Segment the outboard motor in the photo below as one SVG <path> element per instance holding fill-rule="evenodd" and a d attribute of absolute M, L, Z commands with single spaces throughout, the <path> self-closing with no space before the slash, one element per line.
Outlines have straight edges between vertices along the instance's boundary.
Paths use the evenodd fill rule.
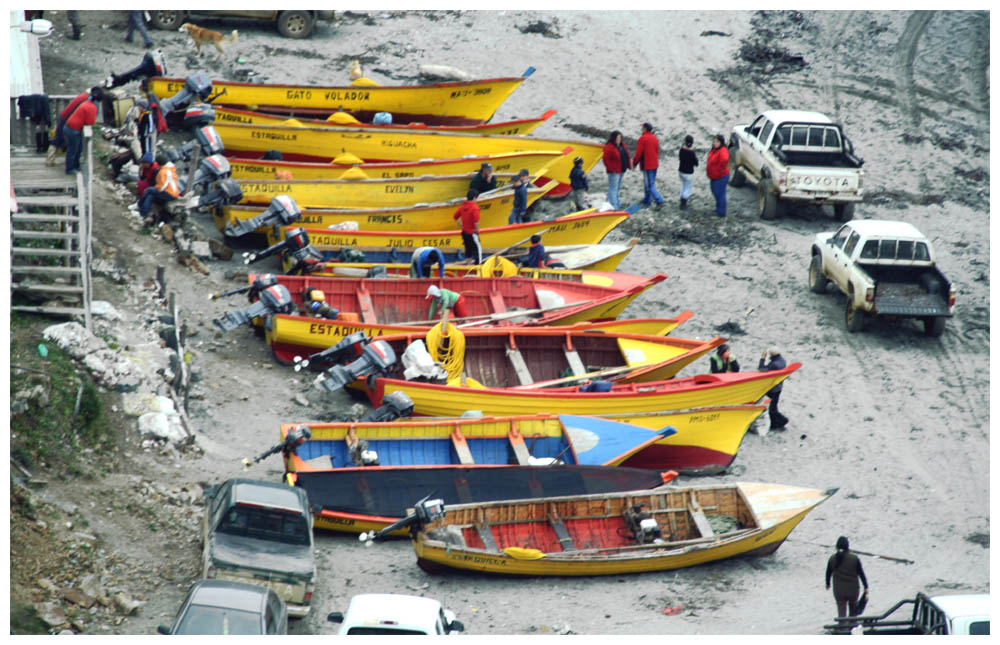
<path fill-rule="evenodd" d="M 212 83 L 205 72 L 199 71 L 186 77 L 184 87 L 176 94 L 171 97 L 161 100 L 151 93 L 150 98 L 159 102 L 164 113 L 168 113 L 181 108 L 196 99 L 203 101 L 209 96 L 212 90 Z"/>
<path fill-rule="evenodd" d="M 323 266 L 324 258 L 324 254 L 311 245 L 308 245 L 304 247 L 293 251 L 285 251 L 287 258 L 293 262 L 292 266 L 288 269 L 287 274 L 292 275 L 307 275 L 317 270 Z M 304 235 L 304 229 L 292 229 L 292 231 L 297 231 L 301 230 Z"/>
<path fill-rule="evenodd" d="M 308 235 L 305 229 L 301 227 L 297 227 L 286 231 L 284 240 L 256 253 L 248 252 L 243 254 L 244 260 L 244 264 L 248 265 L 271 256 L 277 253 L 290 250 L 296 251 L 309 246 L 309 240 Z"/>
<path fill-rule="evenodd" d="M 434 491 L 414 504 L 413 512 L 400 520 L 389 525 L 377 532 L 370 531 L 359 534 L 359 541 L 364 542 L 367 548 L 375 541 L 380 540 L 401 528 L 411 527 L 411 533 L 415 533 L 420 526 L 432 523 L 444 517 L 445 513 L 445 506 L 442 499 L 430 499 Z"/>
<path fill-rule="evenodd" d="M 408 417 L 412 415 L 414 407 L 412 399 L 404 392 L 396 391 L 388 394 L 383 397 L 383 404 L 360 419 L 361 422 L 390 422 L 403 417 Z"/>
<path fill-rule="evenodd" d="M 169 149 L 165 153 L 171 162 L 190 161 L 192 153 L 197 146 L 200 150 L 200 157 L 207 157 L 223 153 L 224 149 L 222 140 L 213 125 L 207 125 L 195 130 L 195 138 L 180 147 Z"/>
<path fill-rule="evenodd" d="M 215 112 L 214 107 L 207 103 L 199 102 L 190 105 L 185 111 L 181 126 L 186 129 L 191 129 L 205 126 L 214 122 L 215 118 Z"/>
<path fill-rule="evenodd" d="M 396 363 L 396 356 L 390 344 L 383 340 L 376 340 L 364 345 L 360 357 L 347 365 L 335 365 L 315 379 L 316 388 L 329 392 L 337 391 L 355 380 L 379 373 L 383 373 Z"/>
<path fill-rule="evenodd" d="M 196 172 L 192 182 L 191 190 L 199 190 L 203 191 L 206 187 L 222 179 L 229 178 L 232 173 L 230 162 L 224 155 L 218 154 L 214 154 L 204 158 L 200 161 Z"/>
<path fill-rule="evenodd" d="M 286 226 L 300 219 L 301 212 L 295 200 L 285 193 L 272 198 L 268 209 L 252 219 L 242 220 L 229 224 L 223 231 L 224 235 L 232 237 L 238 237 L 252 232 L 261 227 L 272 225 L 281 226 Z"/>
<path fill-rule="evenodd" d="M 168 73 L 165 62 L 165 57 L 160 49 L 153 52 L 147 52 L 143 57 L 142 61 L 138 66 L 127 72 L 121 75 L 117 75 L 113 74 L 104 81 L 104 87 L 109 88 L 114 88 L 128 83 L 134 80 L 142 79 L 144 85 L 149 78 L 156 76 L 164 76 Z"/>
<path fill-rule="evenodd" d="M 282 452 L 285 457 L 295 453 L 297 448 L 311 438 L 311 429 L 306 425 L 300 424 L 295 426 L 287 433 L 285 438 L 282 442 L 275 445 L 252 460 L 243 459 L 244 470 L 248 470 L 251 465 L 258 463 L 269 456 L 278 452 Z"/>
<path fill-rule="evenodd" d="M 243 196 L 241 188 L 237 180 L 230 178 L 226 178 L 218 181 L 213 187 L 200 197 L 196 197 L 188 203 L 187 207 L 202 209 L 213 207 L 220 207 L 237 203 L 241 201 Z"/>
<path fill-rule="evenodd" d="M 221 331 L 226 332 L 248 323 L 256 317 L 267 317 L 277 313 L 293 313 L 295 305 L 291 295 L 285 285 L 275 284 L 260 292 L 259 299 L 248 308 L 241 310 L 236 310 L 228 312 L 221 317 L 213 320 L 213 324 Z"/>
<path fill-rule="evenodd" d="M 644 503 L 634 505 L 626 509 L 623 514 L 626 525 L 632 532 L 638 544 L 663 543 L 662 532 L 657 522 L 650 514 L 642 510 Z"/>
<path fill-rule="evenodd" d="M 320 352 L 315 353 L 304 359 L 296 359 L 294 370 L 298 371 L 311 366 L 313 371 L 322 371 L 334 365 L 346 363 L 362 355 L 364 346 L 372 341 L 363 331 L 357 331 L 345 337 L 335 345 Z"/>

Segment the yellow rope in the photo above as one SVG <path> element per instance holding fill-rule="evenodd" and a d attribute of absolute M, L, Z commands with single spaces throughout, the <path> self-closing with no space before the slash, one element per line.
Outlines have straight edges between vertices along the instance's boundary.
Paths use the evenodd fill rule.
<path fill-rule="evenodd" d="M 518 274 L 518 270 L 515 264 L 508 259 L 501 256 L 492 256 L 485 261 L 480 267 L 479 272 L 480 277 L 510 277 Z"/>
<path fill-rule="evenodd" d="M 460 379 L 464 366 L 465 340 L 464 334 L 454 325 L 450 325 L 445 328 L 446 323 L 438 323 L 429 330 L 426 336 L 426 341 L 428 352 L 435 361 L 441 364 L 448 374 L 448 381 Z M 443 346 L 446 339 L 447 347 Z"/>

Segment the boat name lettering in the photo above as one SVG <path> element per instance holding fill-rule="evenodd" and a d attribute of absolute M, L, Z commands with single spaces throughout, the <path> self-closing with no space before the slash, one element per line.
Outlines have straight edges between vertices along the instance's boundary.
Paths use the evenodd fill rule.
<path fill-rule="evenodd" d="M 407 171 L 384 171 L 381 176 L 384 178 L 406 178 L 415 177 L 415 172 Z"/>
<path fill-rule="evenodd" d="M 501 172 L 505 170 L 507 170 L 511 168 L 511 164 L 509 163 L 505 163 L 507 164 L 498 164 L 494 167 L 494 171 L 497 172 Z"/>
<path fill-rule="evenodd" d="M 692 415 L 689 419 L 689 423 L 706 423 L 715 421 L 719 419 L 721 415 L 718 413 L 712 413 L 708 414 L 702 414 Z"/>
<path fill-rule="evenodd" d="M 233 171 L 237 171 L 243 174 L 258 174 L 262 175 L 273 176 L 277 168 L 274 166 L 268 166 L 246 165 L 235 163 L 232 166 Z"/>
<path fill-rule="evenodd" d="M 413 248 L 414 244 L 413 240 L 409 239 L 390 239 L 389 244 L 390 247 L 402 247 Z M 421 246 L 435 246 L 434 242 L 439 241 L 433 239 L 431 243 L 425 243 Z"/>
<path fill-rule="evenodd" d="M 301 224 L 321 224 L 323 219 L 321 215 L 312 215 L 303 213 L 299 222 Z"/>
<path fill-rule="evenodd" d="M 396 141 L 383 139 L 381 143 L 385 147 L 416 148 L 416 143 L 412 141 L 398 140 Z"/>
<path fill-rule="evenodd" d="M 462 98 L 468 96 L 482 96 L 492 93 L 492 87 L 487 87 L 485 88 L 465 89 L 452 91 L 449 98 Z"/>
<path fill-rule="evenodd" d="M 246 192 L 253 193 L 274 193 L 278 194 L 289 193 L 292 189 L 291 184 L 245 183 L 242 187 Z"/>
<path fill-rule="evenodd" d="M 414 193 L 414 187 L 409 185 L 386 185 L 385 188 L 385 193 L 390 194 L 410 194 Z"/>
<path fill-rule="evenodd" d="M 286 95 L 286 99 L 311 99 L 312 95 L 311 90 L 287 90 Z"/>
<path fill-rule="evenodd" d="M 333 517 L 322 517 L 322 521 L 341 525 L 350 526 L 355 524 L 355 520 L 353 519 Z"/>
<path fill-rule="evenodd" d="M 185 87 L 185 83 L 181 82 L 182 83 L 169 82 L 171 83 L 167 83 L 167 93 L 175 93 L 179 91 Z"/>
<path fill-rule="evenodd" d="M 398 214 L 394 214 L 392 215 L 369 215 L 367 219 L 368 223 L 391 224 L 403 224 L 403 216 Z"/>
<path fill-rule="evenodd" d="M 218 112 L 215 117 L 221 121 L 227 121 L 247 124 L 251 124 L 254 122 L 252 118 L 241 115 L 223 112 Z"/>
<path fill-rule="evenodd" d="M 589 220 L 579 221 L 574 223 L 573 226 L 574 229 L 577 229 L 589 227 L 591 220 L 587 219 Z"/>
<path fill-rule="evenodd" d="M 358 242 L 357 238 L 351 238 L 329 235 L 310 235 L 310 238 L 315 240 L 314 244 L 333 246 L 357 246 Z"/>
<path fill-rule="evenodd" d="M 466 554 L 453 554 L 449 557 L 454 560 L 459 561 L 463 561 L 482 564 L 505 566 L 507 565 L 507 561 L 503 559 Z"/>
<path fill-rule="evenodd" d="M 327 100 L 345 100 L 368 101 L 370 100 L 370 91 L 348 90 L 332 90 L 324 92 L 324 98 Z"/>
<path fill-rule="evenodd" d="M 297 133 L 287 133 L 253 130 L 250 137 L 257 139 L 269 139 L 274 140 L 297 141 Z"/>
<path fill-rule="evenodd" d="M 553 226 L 549 228 L 549 232 L 555 232 L 564 231 L 568 228 L 566 224 L 561 224 L 559 225 Z"/>
<path fill-rule="evenodd" d="M 383 329 L 373 329 L 350 326 L 338 325 L 339 324 L 309 323 L 309 335 L 334 336 L 348 336 L 363 330 L 368 336 L 377 336 L 385 334 Z"/>

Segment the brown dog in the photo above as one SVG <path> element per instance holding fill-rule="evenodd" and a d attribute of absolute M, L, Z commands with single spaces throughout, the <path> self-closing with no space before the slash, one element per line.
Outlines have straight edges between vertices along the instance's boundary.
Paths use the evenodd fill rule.
<path fill-rule="evenodd" d="M 233 30 L 230 36 L 225 36 L 219 32 L 203 28 L 191 23 L 184 23 L 178 30 L 182 32 L 186 32 L 194 42 L 197 48 L 198 55 L 200 56 L 202 45 L 213 44 L 220 54 L 224 54 L 224 49 L 221 43 L 225 40 L 235 43 L 238 37 L 238 30 Z"/>

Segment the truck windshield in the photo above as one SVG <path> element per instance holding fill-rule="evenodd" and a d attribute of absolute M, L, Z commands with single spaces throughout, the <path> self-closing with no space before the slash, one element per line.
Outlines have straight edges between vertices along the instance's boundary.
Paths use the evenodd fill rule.
<path fill-rule="evenodd" d="M 426 633 L 418 630 L 374 626 L 370 627 L 364 626 L 359 626 L 355 627 L 351 627 L 347 632 L 348 635 L 426 635 Z"/>
<path fill-rule="evenodd" d="M 182 635 L 261 635 L 261 623 L 259 614 L 235 609 L 201 605 L 191 605 L 180 622 L 175 633 Z"/>
<path fill-rule="evenodd" d="M 969 629 L 969 635 L 990 635 L 990 621 L 977 621 L 970 624 Z"/>
<path fill-rule="evenodd" d="M 262 539 L 284 543 L 309 546 L 308 528 L 304 517 L 297 514 L 261 508 L 238 505 L 229 510 L 219 527 L 219 531 L 227 534 Z"/>

